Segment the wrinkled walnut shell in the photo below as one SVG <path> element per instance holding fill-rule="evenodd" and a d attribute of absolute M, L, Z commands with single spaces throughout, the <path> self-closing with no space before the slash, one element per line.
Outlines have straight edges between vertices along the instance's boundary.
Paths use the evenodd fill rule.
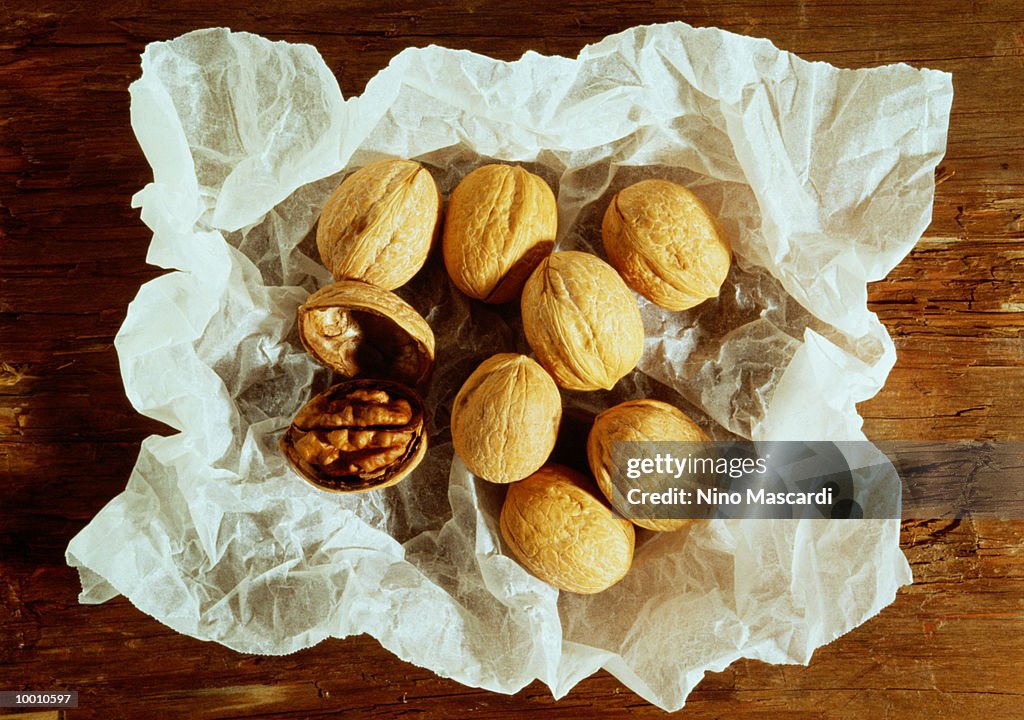
<path fill-rule="evenodd" d="M 424 457 L 427 447 L 426 423 L 423 402 L 413 390 L 399 383 L 376 380 L 354 380 L 335 385 L 311 399 L 298 413 L 279 443 L 281 451 L 299 475 L 320 489 L 332 492 L 359 492 L 387 487 L 395 484 L 408 475 Z"/>
<path fill-rule="evenodd" d="M 517 166 L 493 164 L 478 168 L 465 177 L 453 191 L 448 203 L 442 241 L 444 262 L 454 284 L 466 295 L 490 303 L 503 303 L 517 299 L 527 278 L 542 258 L 551 252 L 556 235 L 558 210 L 553 192 L 543 179 Z"/>
<path fill-rule="evenodd" d="M 718 295 L 731 265 L 731 250 L 727 238 L 709 209 L 687 188 L 664 179 L 643 180 L 624 189 L 613 198 L 603 218 L 602 238 L 609 261 L 619 272 L 631 288 L 659 306 L 675 311 L 688 309 Z"/>
<path fill-rule="evenodd" d="M 523 355 L 506 353 L 493 356 L 482 363 L 466 380 L 454 400 L 450 424 L 455 451 L 475 475 L 494 483 L 510 483 L 526 477 L 537 470 L 546 462 L 554 447 L 561 418 L 561 399 L 557 386 L 547 372 L 538 363 Z"/>
<path fill-rule="evenodd" d="M 601 492 L 614 505 L 612 470 L 614 465 L 613 448 L 616 442 L 693 442 L 708 441 L 708 437 L 700 427 L 680 410 L 670 404 L 651 399 L 639 399 L 621 403 L 604 411 L 597 416 L 589 434 L 587 444 L 588 461 Z M 628 517 L 635 525 L 657 531 L 675 531 L 687 526 L 695 520 L 685 519 Z"/>
<path fill-rule="evenodd" d="M 591 594 L 603 591 L 623 578 L 631 566 L 635 540 L 635 533 L 632 524 L 618 516 L 600 499 L 597 489 L 584 475 L 564 466 L 546 465 L 529 477 L 509 486 L 499 520 L 502 536 L 515 558 L 532 574 L 559 589 L 577 594 Z"/>
<path fill-rule="evenodd" d="M 644 330 L 636 298 L 613 268 L 592 254 L 576 251 L 554 252 L 542 261 L 527 282 L 523 292 L 521 308 L 525 335 L 538 360 L 553 376 L 560 386 L 573 390 L 610 389 L 637 365 L 644 349 Z"/>
<path fill-rule="evenodd" d="M 325 203 L 317 228 L 317 245 L 323 263 L 337 280 L 350 279 L 361 280 L 390 290 L 406 284 L 424 265 L 439 227 L 441 204 L 440 193 L 430 173 L 416 162 L 407 160 L 385 160 L 367 166 L 347 176 Z"/>
<path fill-rule="evenodd" d="M 314 292 L 298 310 L 298 330 L 303 346 L 319 362 L 347 378 L 360 377 L 390 379 L 417 386 L 427 377 L 433 365 L 435 346 L 434 333 L 420 314 L 397 295 L 379 287 L 356 281 L 339 281 Z"/>

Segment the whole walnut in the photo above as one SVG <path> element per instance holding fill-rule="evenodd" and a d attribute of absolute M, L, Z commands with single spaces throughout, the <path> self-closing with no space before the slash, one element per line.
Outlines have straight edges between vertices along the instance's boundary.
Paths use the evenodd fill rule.
<path fill-rule="evenodd" d="M 403 285 L 421 269 L 426 260 L 439 227 L 441 199 L 437 186 L 429 172 L 415 161 L 391 159 L 371 164 L 347 176 L 325 203 L 317 229 L 317 244 L 322 261 L 336 279 L 360 280 L 390 290 Z"/>
<path fill-rule="evenodd" d="M 455 451 L 475 475 L 494 483 L 510 483 L 526 477 L 541 467 L 550 455 L 554 447 L 561 418 L 561 396 L 552 378 L 539 364 L 522 354 L 498 354 L 484 361 L 467 379 L 454 400 L 450 424 Z"/>
<path fill-rule="evenodd" d="M 501 534 L 514 557 L 532 574 L 559 589 L 577 594 L 591 594 L 603 591 L 623 578 L 631 566 L 636 534 L 631 524 L 620 517 L 601 500 L 592 482 L 579 472 L 560 465 L 546 465 L 527 478 L 509 486 L 499 519 Z"/>
<path fill-rule="evenodd" d="M 528 342 L 540 362 L 562 387 L 573 390 L 610 389 L 637 365 L 644 349 L 644 331 L 636 298 L 614 269 L 594 255 L 576 251 L 554 252 L 541 262 L 525 284 L 521 304 L 524 331 Z"/>
<path fill-rule="evenodd" d="M 480 167 L 468 174 L 453 191 L 448 203 L 442 241 L 444 262 L 454 284 L 465 294 L 488 303 L 504 303 L 518 298 L 526 279 L 536 266 L 552 250 L 557 228 L 557 206 L 553 192 L 543 179 L 517 166 L 493 164 Z"/>
<path fill-rule="evenodd" d="M 674 531 L 685 527 L 694 521 L 689 519 L 653 518 L 639 516 L 645 508 L 621 507 L 615 497 L 625 489 L 620 487 L 617 494 L 612 475 L 616 463 L 613 454 L 616 443 L 676 442 L 704 442 L 710 440 L 702 429 L 679 409 L 667 403 L 651 399 L 639 399 L 620 403 L 597 415 L 588 437 L 587 446 L 588 462 L 601 491 L 608 500 L 636 525 L 655 531 Z M 641 453 L 641 445 L 636 450 Z"/>
<path fill-rule="evenodd" d="M 703 203 L 687 188 L 666 180 L 652 179 L 639 182 L 624 189 L 615 196 L 606 211 L 602 225 L 602 238 L 609 261 L 619 272 L 630 287 L 654 303 L 669 310 L 685 310 L 717 295 L 730 269 L 731 251 L 729 243 L 715 218 Z"/>

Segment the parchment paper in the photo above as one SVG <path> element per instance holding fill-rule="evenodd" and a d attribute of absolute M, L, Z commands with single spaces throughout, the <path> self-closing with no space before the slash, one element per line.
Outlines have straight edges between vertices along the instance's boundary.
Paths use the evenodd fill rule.
<path fill-rule="evenodd" d="M 419 470 L 393 489 L 348 497 L 318 492 L 292 474 L 276 450 L 277 437 L 300 406 L 331 379 L 302 352 L 294 332 L 295 307 L 330 278 L 318 262 L 311 234 L 320 206 L 344 173 L 383 156 L 416 157 L 431 169 L 445 194 L 476 165 L 496 160 L 522 163 L 552 183 L 560 206 L 559 248 L 586 248 L 600 255 L 599 220 L 613 192 L 645 176 L 667 177 L 690 186 L 721 217 L 737 259 L 719 300 L 676 314 L 641 301 L 649 341 L 640 367 L 611 393 L 565 393 L 567 424 L 626 398 L 654 395 L 679 404 L 717 437 L 849 440 L 863 438 L 855 405 L 879 391 L 896 357 L 891 339 L 866 305 L 866 283 L 881 278 L 910 250 L 930 220 L 934 168 L 944 151 L 952 92 L 950 75 L 901 65 L 854 71 L 806 62 L 762 40 L 675 24 L 631 29 L 584 49 L 576 60 L 528 53 L 512 64 L 438 47 L 405 50 L 369 82 L 362 96 L 345 99 L 316 49 L 213 28 L 146 47 L 142 78 L 131 86 L 133 126 L 155 177 L 133 200 L 154 233 L 148 261 L 173 271 L 142 286 L 116 339 L 126 392 L 137 410 L 180 431 L 146 439 L 128 485 L 70 544 L 66 559 L 81 572 L 83 602 L 102 602 L 118 594 L 179 632 L 252 653 L 286 654 L 334 637 L 368 632 L 399 657 L 464 683 L 511 694 L 538 677 L 558 697 L 603 666 L 651 703 L 677 709 L 704 674 L 745 656 L 776 663 L 806 663 L 815 649 L 877 613 L 912 576 L 898 545 L 899 521 L 714 521 L 686 533 L 640 535 L 634 567 L 624 581 L 596 597 L 561 594 L 527 573 L 503 551 L 496 523 L 503 489 L 476 481 L 453 455 L 447 424 L 452 396 L 478 361 L 498 350 L 527 350 L 513 306 L 489 308 L 453 292 L 437 258 L 401 293 L 425 314 L 439 340 L 438 362 L 429 394 L 432 450 Z"/>

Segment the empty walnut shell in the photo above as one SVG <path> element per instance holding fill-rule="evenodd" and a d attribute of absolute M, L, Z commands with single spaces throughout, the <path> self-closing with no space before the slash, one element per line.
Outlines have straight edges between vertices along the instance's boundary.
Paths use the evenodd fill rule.
<path fill-rule="evenodd" d="M 368 377 L 394 380 L 416 386 L 427 377 L 432 367 L 435 350 L 435 339 L 431 328 L 419 313 L 394 293 L 366 283 L 355 281 L 339 281 L 314 292 L 298 310 L 298 331 L 304 347 L 319 362 L 346 377 Z"/>
<path fill-rule="evenodd" d="M 566 251 L 554 253 L 542 261 L 526 283 L 521 301 L 524 333 L 539 361 L 563 388 L 575 390 L 609 389 L 637 365 L 644 348 L 644 331 L 636 298 L 613 268 L 595 256 L 585 252 Z"/>
<path fill-rule="evenodd" d="M 528 478 L 510 485 L 501 511 L 499 523 L 502 536 L 515 558 L 532 574 L 559 589 L 573 593 L 591 594 L 603 591 L 623 578 L 631 566 L 635 540 L 633 525 L 615 514 L 599 497 L 597 488 L 584 475 L 564 466 L 546 465 Z"/>
<path fill-rule="evenodd" d="M 317 244 L 322 261 L 335 278 L 361 280 L 390 290 L 403 285 L 419 271 L 425 262 L 439 226 L 441 203 L 440 193 L 430 173 L 416 162 L 407 160 L 385 160 L 367 166 L 349 175 L 326 201 L 317 227 Z"/>
<path fill-rule="evenodd" d="M 557 204 L 551 189 L 543 179 L 517 166 L 494 164 L 478 168 L 465 177 L 454 190 L 448 202 L 442 244 L 445 265 L 454 284 L 466 295 L 490 303 L 503 303 L 517 299 L 527 278 L 536 266 L 552 250 L 557 228 Z"/>
<path fill-rule="evenodd" d="M 557 386 L 548 373 L 536 362 L 521 354 L 498 354 L 484 361 L 467 379 L 454 400 L 450 424 L 455 451 L 475 475 L 496 483 L 508 483 L 521 480 L 537 470 L 546 462 L 554 447 L 561 417 L 561 399 Z"/>
<path fill-rule="evenodd" d="M 615 443 L 630 442 L 700 442 L 710 440 L 700 427 L 680 410 L 667 403 L 651 399 L 640 399 L 620 403 L 598 414 L 587 440 L 587 455 L 590 467 L 601 491 L 610 502 L 615 505 L 612 475 L 614 464 L 613 450 Z M 625 508 L 619 508 L 638 526 L 657 531 L 672 531 L 684 528 L 694 521 L 685 519 L 635 517 L 635 508 L 628 513 Z"/>
<path fill-rule="evenodd" d="M 639 182 L 624 189 L 615 196 L 606 211 L 602 225 L 602 238 L 609 261 L 620 273 L 630 287 L 656 304 L 670 310 L 685 310 L 717 295 L 730 269 L 731 251 L 729 243 L 715 218 L 703 203 L 687 188 L 666 180 L 652 179 Z"/>
<path fill-rule="evenodd" d="M 298 413 L 280 441 L 280 449 L 299 475 L 320 489 L 332 492 L 357 492 L 387 487 L 395 484 L 408 475 L 424 457 L 427 447 L 426 423 L 423 402 L 413 390 L 399 383 L 376 380 L 354 380 L 335 385 L 310 400 Z"/>

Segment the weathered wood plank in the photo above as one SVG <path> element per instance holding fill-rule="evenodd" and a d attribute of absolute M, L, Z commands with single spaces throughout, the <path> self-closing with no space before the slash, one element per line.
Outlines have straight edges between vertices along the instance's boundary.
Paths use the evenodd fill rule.
<path fill-rule="evenodd" d="M 615 718 L 664 717 L 605 673 L 588 679 L 558 703 L 536 682 L 511 698 L 470 689 L 398 661 L 365 636 L 332 642 L 281 659 L 246 656 L 178 635 L 137 611 L 123 598 L 94 608 L 77 605 L 77 575 L 63 564 L 63 548 L 78 529 L 123 487 L 143 436 L 169 429 L 135 414 L 123 394 L 111 341 L 139 284 L 161 272 L 143 263 L 150 234 L 128 203 L 151 175 L 129 129 L 127 85 L 139 75 L 138 57 L 147 42 L 219 24 L 318 47 L 347 96 L 360 93 L 368 80 L 404 47 L 438 43 L 512 60 L 527 50 L 573 55 L 584 45 L 638 23 L 680 20 L 768 38 L 803 57 L 855 68 L 900 61 L 954 72 L 955 91 L 948 146 L 931 226 L 916 250 L 885 280 L 870 287 L 871 305 L 896 339 L 899 361 L 882 393 L 862 406 L 867 434 L 877 438 L 1020 438 L 1022 422 L 1024 290 L 1024 117 L 1011 104 L 1024 95 L 1024 5 L 1014 0 L 973 3 L 945 0 L 908 4 L 890 0 L 781 3 L 568 0 L 560 4 L 396 2 L 310 0 L 284 9 L 224 6 L 191 0 L 169 9 L 145 3 L 24 2 L 5 3 L 0 35 L 0 237 L 0 449 L 0 627 L 0 688 L 79 689 L 80 707 L 71 717 L 318 717 L 493 717 L 600 715 Z M 741 662 L 707 677 L 689 699 L 685 718 L 1017 717 L 1024 692 L 1018 669 L 1024 654 L 1024 522 L 905 523 L 902 541 L 918 581 L 872 621 L 817 652 L 808 668 Z"/>

